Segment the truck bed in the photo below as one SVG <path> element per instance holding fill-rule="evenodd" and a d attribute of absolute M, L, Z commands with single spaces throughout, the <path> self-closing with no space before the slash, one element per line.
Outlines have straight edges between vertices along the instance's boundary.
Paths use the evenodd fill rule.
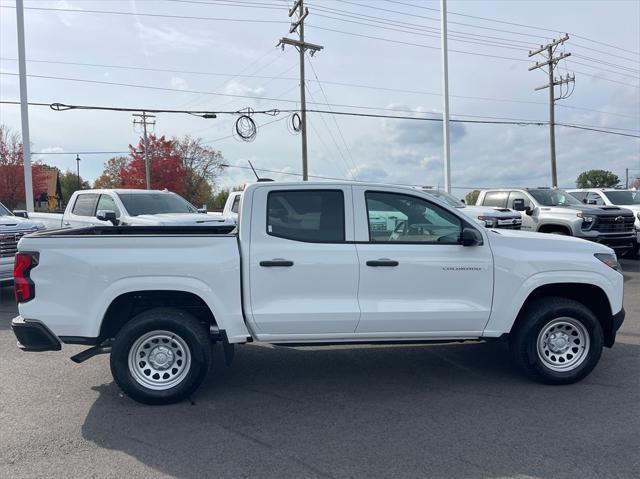
<path fill-rule="evenodd" d="M 147 291 L 182 291 L 197 296 L 223 319 L 228 319 L 230 323 L 244 329 L 240 292 L 240 256 L 236 234 L 229 234 L 234 227 L 211 226 L 165 227 L 110 227 L 97 226 L 92 227 L 44 232 L 24 237 L 19 244 L 19 250 L 38 254 L 38 263 L 29 274 L 36 285 L 36 300 L 21 304 L 21 314 L 26 320 L 47 317 L 47 325 L 56 336 L 74 336 L 93 338 L 98 336 L 103 318 L 112 302 L 121 295 Z M 227 332 L 246 337 L 246 330 Z"/>

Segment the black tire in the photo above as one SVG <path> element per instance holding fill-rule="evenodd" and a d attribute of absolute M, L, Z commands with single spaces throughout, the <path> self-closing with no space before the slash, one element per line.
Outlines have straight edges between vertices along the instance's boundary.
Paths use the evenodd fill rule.
<path fill-rule="evenodd" d="M 211 358 L 211 343 L 207 328 L 194 317 L 184 311 L 168 308 L 157 308 L 139 314 L 126 324 L 117 334 L 111 351 L 110 364 L 113 377 L 120 388 L 133 399 L 141 403 L 154 405 L 175 403 L 187 398 L 200 386 L 207 374 Z M 130 351 L 134 348 L 144 355 L 145 347 L 152 352 L 156 344 L 163 348 L 163 341 L 169 345 L 164 348 L 173 351 L 163 355 L 162 359 L 171 358 L 162 367 L 168 377 L 172 370 L 180 373 L 172 379 L 177 383 L 160 390 L 148 387 L 143 383 L 142 368 L 136 373 L 135 364 L 130 368 L 129 357 Z M 167 332 L 172 334 L 176 341 L 162 339 L 154 341 L 158 336 L 154 336 L 155 332 Z M 148 344 L 138 341 L 151 334 Z M 141 363 L 152 358 L 150 353 Z M 142 379 L 136 379 L 136 374 L 139 374 Z M 160 384 L 154 387 L 169 386 Z M 156 371 L 149 368 L 144 371 Z M 180 358 L 185 359 L 181 364 Z"/>
<path fill-rule="evenodd" d="M 592 311 L 577 301 L 560 297 L 545 297 L 533 301 L 522 313 L 509 337 L 511 353 L 515 363 L 532 379 L 547 384 L 570 384 L 581 380 L 592 371 L 600 359 L 604 341 L 602 327 Z M 562 353 L 553 352 L 549 335 L 541 334 L 544 331 L 551 334 L 558 333 L 567 337 L 571 342 L 569 347 Z M 574 344 L 575 339 L 571 329 L 573 323 L 576 336 L 585 336 L 581 346 L 578 338 L 578 344 Z M 563 351 L 564 336 L 557 351 Z M 581 361 L 574 364 L 571 368 L 571 361 Z M 564 357 L 565 364 L 558 362 Z M 539 346 L 539 338 L 544 346 Z M 564 367 L 568 369 L 557 370 Z"/>

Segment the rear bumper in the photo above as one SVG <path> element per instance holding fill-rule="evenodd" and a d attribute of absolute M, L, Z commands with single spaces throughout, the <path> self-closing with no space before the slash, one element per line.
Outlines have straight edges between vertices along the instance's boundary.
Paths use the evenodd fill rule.
<path fill-rule="evenodd" d="M 60 339 L 43 324 L 38 321 L 24 320 L 20 315 L 12 320 L 11 326 L 14 334 L 18 341 L 18 347 L 24 351 L 57 351 L 62 349 L 62 345 Z"/>

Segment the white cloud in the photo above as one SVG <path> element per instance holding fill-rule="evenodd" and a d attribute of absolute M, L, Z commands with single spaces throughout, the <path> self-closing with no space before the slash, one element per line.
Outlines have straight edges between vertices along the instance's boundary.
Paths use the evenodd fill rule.
<path fill-rule="evenodd" d="M 178 77 L 171 77 L 170 82 L 172 88 L 183 90 L 187 90 L 189 87 L 188 83 L 184 78 Z"/>
<path fill-rule="evenodd" d="M 259 96 L 264 92 L 264 88 L 260 87 L 252 88 L 244 84 L 234 80 L 227 83 L 224 90 L 225 94 L 233 95 L 254 96 Z"/>

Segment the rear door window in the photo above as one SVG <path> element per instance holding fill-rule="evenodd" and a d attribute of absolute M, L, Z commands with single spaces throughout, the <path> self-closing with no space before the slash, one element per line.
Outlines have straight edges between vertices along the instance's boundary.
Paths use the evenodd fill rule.
<path fill-rule="evenodd" d="M 270 235 L 297 241 L 327 243 L 345 242 L 344 196 L 342 190 L 286 190 L 269 192 L 267 203 L 267 233 Z"/>
<path fill-rule="evenodd" d="M 94 217 L 96 209 L 96 204 L 98 196 L 97 194 L 88 193 L 86 194 L 79 194 L 76 199 L 75 203 L 72 210 L 72 214 L 77 216 Z"/>

